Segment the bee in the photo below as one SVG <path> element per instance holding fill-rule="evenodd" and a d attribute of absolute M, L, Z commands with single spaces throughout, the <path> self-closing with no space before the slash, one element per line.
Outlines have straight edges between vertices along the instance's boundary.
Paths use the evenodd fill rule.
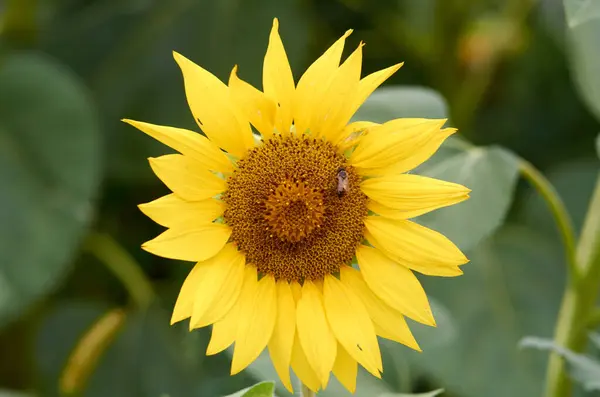
<path fill-rule="evenodd" d="M 338 197 L 341 197 L 348 191 L 349 187 L 349 181 L 347 171 L 342 167 L 338 169 L 337 176 L 337 193 Z"/>

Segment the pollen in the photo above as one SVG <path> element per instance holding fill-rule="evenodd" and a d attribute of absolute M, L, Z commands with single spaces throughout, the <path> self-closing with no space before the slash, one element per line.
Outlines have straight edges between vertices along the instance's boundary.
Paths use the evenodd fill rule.
<path fill-rule="evenodd" d="M 326 275 L 336 273 L 342 265 L 351 263 L 355 250 L 364 237 L 364 219 L 368 214 L 366 197 L 359 187 L 361 178 L 332 144 L 323 140 L 304 137 L 284 137 L 276 136 L 250 151 L 245 158 L 238 161 L 238 167 L 227 180 L 227 188 L 222 197 L 227 206 L 223 219 L 232 229 L 232 239 L 246 255 L 247 263 L 255 265 L 261 274 L 272 274 L 275 278 L 289 281 L 320 280 Z M 348 175 L 348 187 L 344 195 L 337 195 L 337 176 L 339 168 L 344 168 Z"/>

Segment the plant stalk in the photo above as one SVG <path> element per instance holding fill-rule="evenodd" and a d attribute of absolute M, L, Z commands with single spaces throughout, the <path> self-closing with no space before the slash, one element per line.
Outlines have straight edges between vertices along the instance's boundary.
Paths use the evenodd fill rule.
<path fill-rule="evenodd" d="M 599 176 L 589 207 L 580 239 L 577 247 L 575 264 L 578 278 L 570 277 L 570 281 L 567 286 L 559 314 L 555 332 L 555 344 L 575 352 L 581 352 L 586 348 L 589 323 L 598 314 L 595 306 L 600 282 L 600 178 Z M 572 393 L 571 380 L 567 377 L 565 361 L 554 352 L 550 357 L 547 371 L 546 386 L 546 397 L 569 397 Z"/>
<path fill-rule="evenodd" d="M 538 170 L 530 163 L 525 160 L 521 159 L 519 165 L 522 176 L 529 181 L 547 203 L 554 218 L 562 240 L 566 255 L 566 259 L 570 276 L 572 280 L 577 280 L 579 277 L 576 261 L 576 256 L 575 245 L 576 239 L 573 224 L 565 205 L 552 185 L 539 170 Z"/>
<path fill-rule="evenodd" d="M 139 265 L 124 248 L 119 245 L 112 237 L 106 234 L 92 232 L 85 243 L 85 248 L 105 265 L 119 280 L 127 290 L 132 299 L 139 308 L 147 308 L 154 299 L 155 294 L 151 284 L 147 277 Z"/>

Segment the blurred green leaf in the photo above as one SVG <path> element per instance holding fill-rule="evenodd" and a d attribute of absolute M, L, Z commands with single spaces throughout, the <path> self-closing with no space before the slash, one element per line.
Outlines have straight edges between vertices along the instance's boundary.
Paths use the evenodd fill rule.
<path fill-rule="evenodd" d="M 595 140 L 596 146 L 596 151 L 598 156 L 600 157 L 600 133 L 596 138 L 596 142 Z"/>
<path fill-rule="evenodd" d="M 555 244 L 532 230 L 521 226 L 505 226 L 470 255 L 471 262 L 462 267 L 464 275 L 452 279 L 427 277 L 421 278 L 428 294 L 444 305 L 452 319 L 450 327 L 441 322 L 436 329 L 410 322 L 423 353 L 409 351 L 396 343 L 385 343 L 387 353 L 407 360 L 411 370 L 430 375 L 450 393 L 463 397 L 479 397 L 534 396 L 541 395 L 547 358 L 517 349 L 517 343 L 523 336 L 532 334 L 551 335 L 559 304 L 565 276 L 560 254 Z M 431 335 L 437 334 L 443 342 L 421 337 L 423 329 L 429 331 Z"/>
<path fill-rule="evenodd" d="M 441 395 L 444 391 L 444 389 L 439 389 L 430 392 L 424 393 L 413 394 L 395 393 L 386 393 L 379 396 L 380 397 L 435 397 Z"/>
<path fill-rule="evenodd" d="M 600 120 L 600 75 L 598 72 L 600 69 L 600 53 L 598 50 L 598 43 L 600 35 L 600 2 L 593 0 L 564 0 L 564 4 L 568 30 L 568 34 L 571 45 L 570 51 L 577 84 L 580 91 L 589 108 L 595 113 L 596 117 Z"/>
<path fill-rule="evenodd" d="M 396 118 L 447 118 L 447 106 L 444 99 L 440 94 L 433 90 L 425 87 L 397 86 L 387 86 L 376 90 L 357 111 L 351 120 L 355 121 L 362 120 L 383 123 Z"/>
<path fill-rule="evenodd" d="M 255 385 L 245 389 L 233 394 L 226 396 L 227 397 L 273 397 L 275 388 L 275 382 L 262 382 Z"/>
<path fill-rule="evenodd" d="M 432 164 L 426 163 L 419 168 L 419 173 L 443 180 L 459 183 L 464 185 L 472 190 L 470 198 L 464 202 L 432 212 L 418 218 L 418 222 L 442 233 L 464 250 L 469 250 L 473 248 L 481 241 L 490 235 L 502 224 L 511 205 L 518 176 L 518 159 L 510 152 L 497 146 L 488 148 L 473 148 L 436 162 Z"/>
<path fill-rule="evenodd" d="M 520 343 L 520 347 L 534 348 L 542 350 L 555 352 L 565 359 L 569 365 L 571 375 L 577 382 L 581 383 L 586 391 L 600 391 L 600 362 L 585 355 L 576 353 L 561 346 L 556 345 L 554 341 L 550 339 L 535 337 L 525 337 Z"/>
<path fill-rule="evenodd" d="M 92 201 L 100 181 L 100 144 L 97 114 L 89 93 L 79 79 L 65 67 L 46 57 L 35 53 L 19 53 L 4 59 L 0 67 L 0 183 L 2 190 L 0 197 L 0 300 L 0 326 L 11 320 L 30 305 L 53 289 L 65 274 L 92 215 Z"/>

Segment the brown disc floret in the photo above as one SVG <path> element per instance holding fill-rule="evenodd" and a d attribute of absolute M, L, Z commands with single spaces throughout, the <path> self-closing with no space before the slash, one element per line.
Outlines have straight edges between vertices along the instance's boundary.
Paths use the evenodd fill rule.
<path fill-rule="evenodd" d="M 260 273 L 274 275 L 276 279 L 291 281 L 318 280 L 329 274 L 336 273 L 341 265 L 350 263 L 357 247 L 363 238 L 364 218 L 367 214 L 367 198 L 359 188 L 360 178 L 353 168 L 346 164 L 346 158 L 337 152 L 334 146 L 324 140 L 302 137 L 283 137 L 277 136 L 250 151 L 245 158 L 238 161 L 238 169 L 228 178 L 226 191 L 221 198 L 228 205 L 224 215 L 225 222 L 232 227 L 232 239 L 245 254 L 247 263 L 255 265 Z M 338 174 L 343 168 L 348 184 L 342 195 L 338 191 Z"/>

